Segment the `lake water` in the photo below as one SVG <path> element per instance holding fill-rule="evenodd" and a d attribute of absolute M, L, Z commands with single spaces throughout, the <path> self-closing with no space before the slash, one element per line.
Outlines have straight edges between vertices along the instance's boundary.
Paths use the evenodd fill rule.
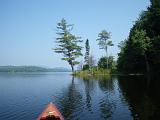
<path fill-rule="evenodd" d="M 149 83 L 143 76 L 104 76 L 85 78 L 79 78 L 73 77 L 68 73 L 59 72 L 51 73 L 53 72 L 47 73 L 0 73 L 0 120 L 35 120 L 49 102 L 53 102 L 59 109 L 62 114 L 66 120 L 134 120 L 132 119 L 139 120 L 153 120 L 160 117 L 159 90 L 160 90 L 159 85 L 153 84 Z"/>

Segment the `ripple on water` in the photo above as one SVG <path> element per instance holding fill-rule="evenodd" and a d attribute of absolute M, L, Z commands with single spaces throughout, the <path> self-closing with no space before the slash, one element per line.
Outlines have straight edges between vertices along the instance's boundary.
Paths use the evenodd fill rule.
<path fill-rule="evenodd" d="M 120 118 L 127 119 L 132 119 L 129 109 L 130 109 L 129 105 L 130 106 L 122 93 L 121 89 L 116 79 L 109 80 L 103 79 L 99 80 L 89 79 L 80 79 L 76 78 L 73 80 L 71 76 L 67 75 L 59 74 L 53 73 L 55 74 L 44 74 L 46 75 L 36 73 L 31 75 L 26 74 L 24 75 L 19 75 L 7 77 L 0 78 L 0 84 L 1 85 L 0 89 L 1 90 L 0 93 L 3 97 L 0 101 L 0 116 L 0 120 L 35 120 L 49 102 L 53 102 L 58 108 L 66 120 L 87 120 L 91 119 L 95 120 L 108 119 L 116 119 Z M 10 81 L 12 81 L 11 84 L 16 82 L 15 86 L 9 85 Z M 126 113 L 128 115 L 122 115 Z M 2 86 L 7 85 L 4 87 Z M 1 83 L 2 81 L 3 85 Z"/>

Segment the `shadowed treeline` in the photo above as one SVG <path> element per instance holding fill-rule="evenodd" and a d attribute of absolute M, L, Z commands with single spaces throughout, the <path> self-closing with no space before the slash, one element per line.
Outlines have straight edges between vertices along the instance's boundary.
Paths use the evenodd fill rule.
<path fill-rule="evenodd" d="M 144 76 L 118 76 L 119 84 L 120 87 L 122 91 L 124 97 L 129 104 L 129 105 L 131 108 L 131 109 L 133 116 L 134 119 L 149 120 L 154 120 L 160 117 L 160 102 L 159 104 L 160 98 L 160 93 L 159 95 L 160 87 L 159 89 L 160 83 L 159 78 L 155 76 L 149 79 L 152 79 L 150 83 L 148 85 L 147 81 L 148 78 Z"/>
<path fill-rule="evenodd" d="M 105 75 L 107 76 L 100 76 L 78 77 L 72 78 L 69 85 L 67 87 L 63 88 L 63 92 L 62 96 L 57 99 L 58 103 L 59 103 L 60 109 L 66 120 L 79 119 L 79 120 L 84 119 L 132 119 L 153 120 L 160 117 L 160 105 L 159 100 L 160 102 L 160 96 L 158 93 L 160 90 L 159 85 L 160 87 L 160 82 L 158 82 L 158 75 L 156 78 L 156 76 L 148 78 L 145 76 L 140 75 L 138 76 L 133 75 L 127 76 L 110 76 Z M 152 80 L 147 80 L 150 79 Z"/>

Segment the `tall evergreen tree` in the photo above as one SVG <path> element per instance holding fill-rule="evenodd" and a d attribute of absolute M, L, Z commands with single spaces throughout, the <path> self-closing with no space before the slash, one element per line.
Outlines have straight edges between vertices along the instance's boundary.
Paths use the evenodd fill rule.
<path fill-rule="evenodd" d="M 68 62 L 71 67 L 73 73 L 74 71 L 74 66 L 79 63 L 79 62 L 75 60 L 80 56 L 82 56 L 81 49 L 82 51 L 82 47 L 77 44 L 83 41 L 79 38 L 81 37 L 77 37 L 71 33 L 72 28 L 73 30 L 73 25 L 69 24 L 68 25 L 65 19 L 62 19 L 57 25 L 57 33 L 55 33 L 59 36 L 56 39 L 57 47 L 53 50 L 57 53 L 59 53 L 63 54 L 63 56 L 62 60 L 64 60 Z"/>
<path fill-rule="evenodd" d="M 98 39 L 96 40 L 100 43 L 97 44 L 100 46 L 100 49 L 104 49 L 106 53 L 107 61 L 107 70 L 108 68 L 108 48 L 109 46 L 113 46 L 113 44 L 111 40 L 109 40 L 111 37 L 110 32 L 105 31 L 107 30 L 102 30 L 98 35 Z"/>
<path fill-rule="evenodd" d="M 143 11 L 139 18 L 135 23 L 131 29 L 130 32 L 128 39 L 126 40 L 124 45 L 121 46 L 121 50 L 119 54 L 118 63 L 118 69 L 121 71 L 129 73 L 148 73 L 150 70 L 150 73 L 160 73 L 160 1 L 158 0 L 150 0 L 151 2 L 151 4 L 146 11 Z"/>
<path fill-rule="evenodd" d="M 89 61 L 90 49 L 89 40 L 87 39 L 85 43 L 85 48 L 86 50 L 84 59 L 86 64 L 89 66 Z"/>
<path fill-rule="evenodd" d="M 147 73 L 149 73 L 150 69 L 150 67 L 148 59 L 147 52 L 149 52 L 151 48 L 152 47 L 151 42 L 149 37 L 147 37 L 146 32 L 147 31 L 141 30 L 135 30 L 134 34 L 131 38 L 131 39 L 133 42 L 133 43 L 136 47 L 137 51 L 140 55 L 144 56 L 144 59 Z"/>

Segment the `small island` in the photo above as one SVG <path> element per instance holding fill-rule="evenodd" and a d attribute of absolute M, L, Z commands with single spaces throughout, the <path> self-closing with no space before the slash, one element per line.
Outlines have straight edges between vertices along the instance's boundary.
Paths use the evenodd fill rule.
<path fill-rule="evenodd" d="M 121 74 L 132 75 L 154 75 L 160 73 L 159 67 L 160 63 L 160 52 L 159 48 L 160 32 L 159 10 L 160 4 L 158 1 L 151 0 L 151 4 L 146 11 L 142 11 L 138 19 L 134 23 L 130 30 L 128 37 L 124 40 L 120 42 L 117 46 L 119 49 L 117 59 L 115 59 L 116 56 L 110 55 L 108 49 L 114 45 L 111 38 L 111 32 L 104 29 L 97 34 L 97 38 L 95 38 L 95 43 L 100 47 L 98 48 L 104 50 L 106 54 L 97 59 L 91 54 L 90 49 L 89 39 L 85 40 L 85 47 L 83 47 L 82 43 L 84 39 L 70 32 L 73 30 L 73 24 L 69 24 L 64 18 L 59 22 L 57 24 L 57 36 L 55 42 L 56 46 L 53 50 L 57 53 L 63 55 L 62 60 L 67 61 L 70 66 L 72 70 L 72 74 L 76 76 L 82 76 L 103 75 L 107 75 L 115 73 Z M 85 53 L 81 53 L 83 48 L 85 48 Z M 76 59 L 81 57 L 81 62 Z M 78 71 L 73 67 L 78 66 Z M 82 56 L 84 57 L 82 61 Z"/>
<path fill-rule="evenodd" d="M 158 120 L 160 117 L 160 61 L 160 0 L 78 0 L 0 0 L 0 91 L 0 120 L 82 120 Z"/>

